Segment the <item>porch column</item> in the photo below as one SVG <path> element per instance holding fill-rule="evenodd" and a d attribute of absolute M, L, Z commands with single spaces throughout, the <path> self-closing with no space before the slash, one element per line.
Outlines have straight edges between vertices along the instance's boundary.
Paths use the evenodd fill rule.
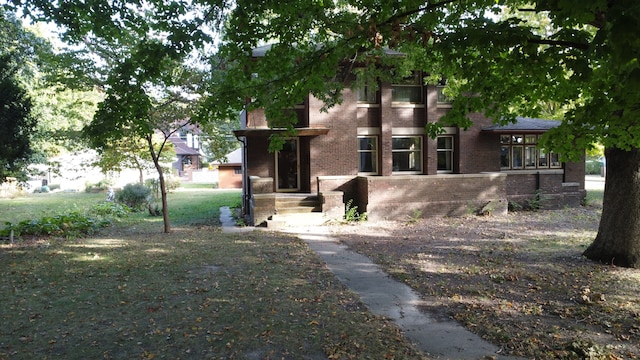
<path fill-rule="evenodd" d="M 381 176 L 388 176 L 392 175 L 392 131 L 393 123 L 392 100 L 392 88 L 390 83 L 382 83 L 380 87 L 381 96 L 380 105 L 381 126 L 380 143 L 379 149 L 380 153 L 380 167 L 379 171 Z"/>

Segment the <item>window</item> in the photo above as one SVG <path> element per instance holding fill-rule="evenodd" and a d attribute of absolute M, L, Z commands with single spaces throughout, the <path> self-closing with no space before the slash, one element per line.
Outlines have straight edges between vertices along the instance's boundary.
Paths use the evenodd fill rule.
<path fill-rule="evenodd" d="M 369 104 L 376 104 L 377 102 L 377 93 L 374 86 L 370 85 L 364 85 L 357 89 L 357 101 L 358 103 Z"/>
<path fill-rule="evenodd" d="M 558 154 L 553 153 L 549 153 L 542 149 L 539 149 L 537 143 L 538 139 L 538 135 L 528 134 L 524 135 L 520 134 L 504 134 L 500 136 L 501 151 L 500 149 L 500 163 L 501 169 L 534 169 L 557 168 L 561 167 Z"/>
<path fill-rule="evenodd" d="M 377 137 L 373 136 L 360 136 L 358 138 L 359 148 L 358 146 L 359 166 L 359 173 L 378 174 L 377 163 Z"/>
<path fill-rule="evenodd" d="M 450 98 L 445 95 L 443 91 L 444 89 L 444 85 L 439 85 L 436 87 L 437 91 L 437 105 L 440 106 L 450 106 L 452 102 Z"/>
<path fill-rule="evenodd" d="M 241 167 L 234 167 L 234 174 L 239 175 L 243 174 L 242 173 L 242 171 Z"/>
<path fill-rule="evenodd" d="M 397 103 L 403 103 L 422 104 L 423 102 L 422 88 L 423 90 L 421 72 L 415 72 L 410 76 L 405 78 L 398 83 L 392 85 L 392 102 Z"/>
<path fill-rule="evenodd" d="M 437 139 L 437 168 L 438 172 L 453 172 L 453 136 L 438 136 Z"/>
<path fill-rule="evenodd" d="M 406 137 L 392 137 L 392 166 L 394 172 L 412 172 L 417 173 L 421 171 L 421 136 L 410 136 Z"/>

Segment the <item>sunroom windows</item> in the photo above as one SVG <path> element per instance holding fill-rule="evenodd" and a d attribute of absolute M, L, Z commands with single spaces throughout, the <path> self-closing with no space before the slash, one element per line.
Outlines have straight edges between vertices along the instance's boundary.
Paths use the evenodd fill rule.
<path fill-rule="evenodd" d="M 502 170 L 537 169 L 561 168 L 558 154 L 552 152 L 548 152 L 538 146 L 538 135 L 532 134 L 502 134 L 500 137 L 500 166 Z"/>

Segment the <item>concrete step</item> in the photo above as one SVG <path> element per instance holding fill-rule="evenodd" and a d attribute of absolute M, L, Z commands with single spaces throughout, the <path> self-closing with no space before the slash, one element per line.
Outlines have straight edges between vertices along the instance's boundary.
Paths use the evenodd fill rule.
<path fill-rule="evenodd" d="M 316 204 L 320 204 L 320 200 L 318 196 L 303 194 L 297 195 L 278 195 L 276 198 L 276 206 L 315 206 Z"/>
<path fill-rule="evenodd" d="M 316 204 L 318 205 L 308 206 L 276 206 L 277 215 L 278 214 L 287 214 L 304 213 L 321 212 L 322 208 L 320 204 Z"/>
<path fill-rule="evenodd" d="M 277 214 L 303 213 L 318 212 L 322 212 L 322 205 L 318 196 L 307 194 L 278 194 L 275 203 Z"/>
<path fill-rule="evenodd" d="M 322 212 L 308 212 L 306 213 L 281 213 L 271 216 L 269 220 L 267 220 L 267 228 L 278 229 L 290 227 L 323 225 L 327 220 Z"/>

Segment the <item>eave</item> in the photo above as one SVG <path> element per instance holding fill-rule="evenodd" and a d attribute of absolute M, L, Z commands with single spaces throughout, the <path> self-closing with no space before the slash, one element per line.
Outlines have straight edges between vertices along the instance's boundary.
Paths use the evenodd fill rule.
<path fill-rule="evenodd" d="M 272 129 L 268 128 L 247 128 L 249 129 L 234 130 L 233 132 L 236 137 L 266 137 L 277 134 L 289 134 L 292 132 L 288 129 L 276 128 Z M 293 136 L 306 137 L 316 136 L 321 135 L 325 135 L 329 132 L 330 128 L 308 127 L 303 128 L 295 128 L 294 131 Z"/>

